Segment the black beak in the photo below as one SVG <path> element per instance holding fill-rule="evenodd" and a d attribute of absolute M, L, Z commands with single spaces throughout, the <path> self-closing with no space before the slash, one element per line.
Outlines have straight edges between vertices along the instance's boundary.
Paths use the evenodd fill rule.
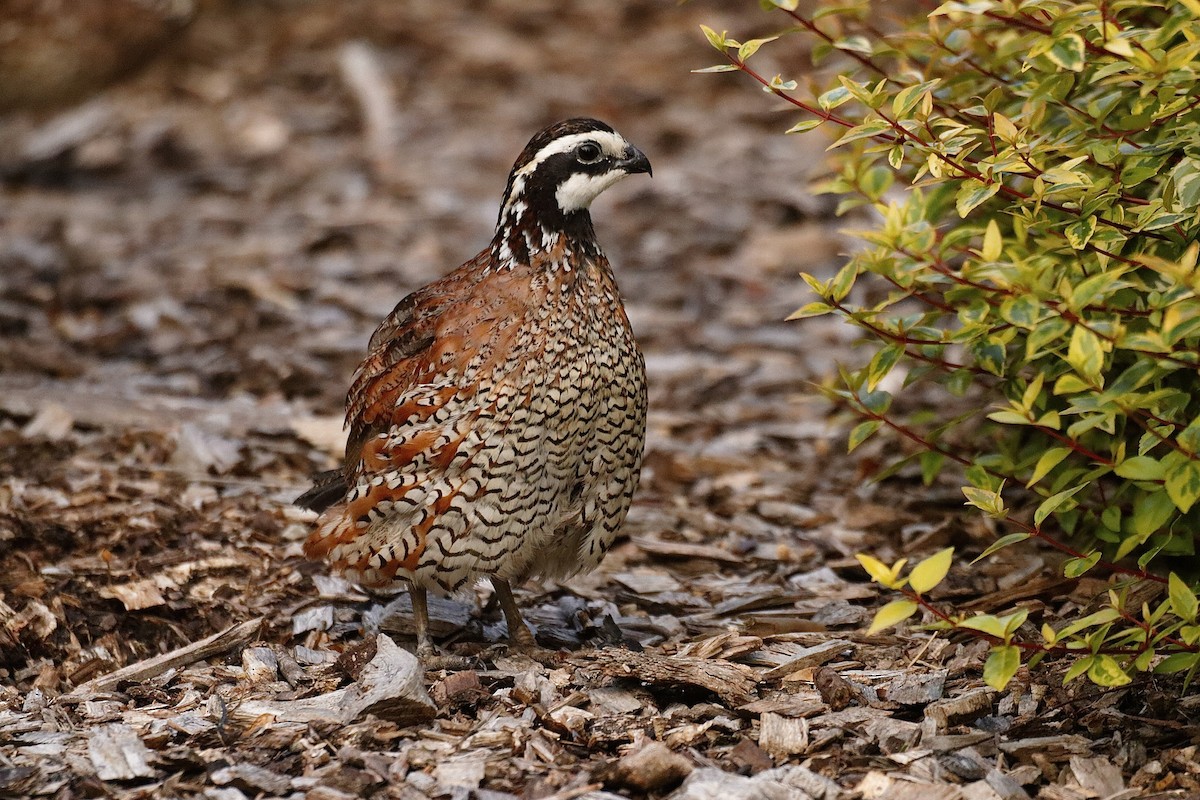
<path fill-rule="evenodd" d="M 645 154 L 635 147 L 630 146 L 625 154 L 625 158 L 617 162 L 617 166 L 624 170 L 627 174 L 644 173 L 652 175 L 652 168 L 648 159 Z"/>

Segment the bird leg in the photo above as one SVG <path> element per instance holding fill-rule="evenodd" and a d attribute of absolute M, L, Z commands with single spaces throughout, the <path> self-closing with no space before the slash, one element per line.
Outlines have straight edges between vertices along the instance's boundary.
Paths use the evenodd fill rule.
<path fill-rule="evenodd" d="M 427 661 L 436 654 L 428 632 L 429 623 L 427 599 L 427 590 L 423 587 L 412 584 L 410 588 L 410 593 L 414 625 L 417 641 L 417 657 L 423 661 Z"/>
<path fill-rule="evenodd" d="M 523 620 L 512 593 L 511 584 L 506 580 L 493 575 L 491 581 L 507 623 L 510 643 L 520 649 L 532 649 L 537 647 L 536 642 L 530 630 Z"/>

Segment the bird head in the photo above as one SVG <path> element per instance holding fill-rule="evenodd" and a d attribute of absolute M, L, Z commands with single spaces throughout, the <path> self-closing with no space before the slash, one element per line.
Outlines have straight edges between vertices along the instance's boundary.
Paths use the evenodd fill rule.
<path fill-rule="evenodd" d="M 548 231 L 571 232 L 575 229 L 590 231 L 589 206 L 598 195 L 628 175 L 640 173 L 652 174 L 651 165 L 644 153 L 602 121 L 586 118 L 574 118 L 551 125 L 534 135 L 516 161 L 510 174 L 497 228 L 533 223 Z"/>

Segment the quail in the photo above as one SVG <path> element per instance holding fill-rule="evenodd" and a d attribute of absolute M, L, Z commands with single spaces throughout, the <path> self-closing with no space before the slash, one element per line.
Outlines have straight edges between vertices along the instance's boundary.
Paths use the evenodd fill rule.
<path fill-rule="evenodd" d="M 554 124 L 535 134 L 517 159 L 508 178 L 493 239 L 485 249 L 452 272 L 403 298 L 373 334 L 347 396 L 348 439 L 342 468 L 321 474 L 297 503 L 321 513 L 304 551 L 367 586 L 409 585 L 419 654 L 431 655 L 426 592 L 459 593 L 488 576 L 504 614 L 511 644 L 527 648 L 536 646 L 512 595 L 512 586 L 531 578 L 559 579 L 594 569 L 612 544 L 637 488 L 645 438 L 647 395 L 644 364 L 610 266 L 595 237 L 589 206 L 599 194 L 630 174 L 652 173 L 648 158 L 606 123 L 577 117 Z"/>

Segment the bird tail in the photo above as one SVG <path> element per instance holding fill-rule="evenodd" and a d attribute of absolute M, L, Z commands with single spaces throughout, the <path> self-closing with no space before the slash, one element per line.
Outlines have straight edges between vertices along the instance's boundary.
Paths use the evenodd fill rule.
<path fill-rule="evenodd" d="M 312 478 L 314 485 L 293 501 L 295 505 L 321 513 L 344 497 L 348 488 L 342 469 L 335 469 L 316 474 Z"/>

